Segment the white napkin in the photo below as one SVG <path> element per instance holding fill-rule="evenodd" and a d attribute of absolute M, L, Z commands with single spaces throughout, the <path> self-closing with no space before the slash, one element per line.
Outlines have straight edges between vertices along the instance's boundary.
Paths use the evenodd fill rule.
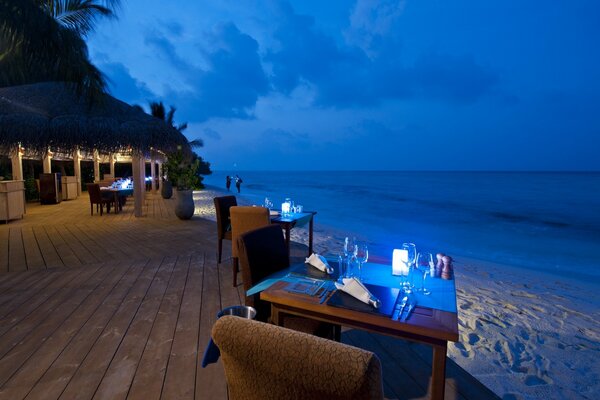
<path fill-rule="evenodd" d="M 352 277 L 353 278 L 343 278 L 343 283 L 335 282 L 336 288 L 345 292 L 349 294 L 359 300 L 367 304 L 371 304 L 375 308 L 379 308 L 381 304 L 380 300 L 373 296 L 367 288 L 356 278 Z"/>
<path fill-rule="evenodd" d="M 313 253 L 310 257 L 306 258 L 305 263 L 307 263 L 328 274 L 333 274 L 334 270 L 328 263 L 326 259 L 322 256 L 315 253 Z"/>

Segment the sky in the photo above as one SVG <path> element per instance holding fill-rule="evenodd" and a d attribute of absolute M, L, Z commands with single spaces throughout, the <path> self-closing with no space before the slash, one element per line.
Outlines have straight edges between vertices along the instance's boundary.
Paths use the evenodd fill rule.
<path fill-rule="evenodd" d="M 503 0 L 378 0 L 297 0 L 192 0 L 123 0 L 116 20 L 101 20 L 88 40 L 90 57 L 109 79 L 110 94 L 126 102 L 146 106 L 154 100 L 176 108 L 175 123 L 188 122 L 187 138 L 204 140 L 204 147 L 196 151 L 218 171 L 269 170 L 600 170 L 600 50 L 600 2 L 595 0 L 559 1 Z"/>

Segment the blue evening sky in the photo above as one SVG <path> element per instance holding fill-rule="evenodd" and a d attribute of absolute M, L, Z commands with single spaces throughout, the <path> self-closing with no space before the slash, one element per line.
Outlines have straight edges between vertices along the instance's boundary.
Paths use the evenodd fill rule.
<path fill-rule="evenodd" d="M 596 0 L 554 1 L 507 0 L 411 0 L 397 1 L 338 0 L 247 0 L 193 1 L 123 0 L 118 20 L 102 21 L 88 41 L 91 57 L 111 81 L 111 94 L 124 101 L 145 106 L 152 100 L 177 107 L 176 123 L 189 122 L 189 128 L 184 133 L 191 139 L 202 138 L 206 145 L 198 151 L 217 170 L 297 170 L 318 169 L 415 170 L 600 170 L 600 2 Z"/>

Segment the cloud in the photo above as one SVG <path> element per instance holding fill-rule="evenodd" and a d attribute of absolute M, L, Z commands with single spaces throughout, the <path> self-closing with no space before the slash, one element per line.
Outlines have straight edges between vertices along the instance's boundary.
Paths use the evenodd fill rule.
<path fill-rule="evenodd" d="M 401 58 L 397 19 L 402 15 L 404 1 L 371 2 L 359 1 L 350 17 L 350 28 L 345 36 L 354 39 L 344 43 L 337 42 L 334 38 L 319 30 L 312 17 L 296 14 L 288 2 L 278 2 L 277 15 L 279 26 L 275 29 L 274 38 L 279 44 L 278 49 L 267 51 L 264 60 L 272 65 L 274 88 L 289 95 L 297 86 L 312 85 L 316 92 L 315 103 L 320 106 L 337 108 L 375 106 L 388 99 L 408 99 L 418 96 L 442 101 L 464 103 L 475 101 L 488 92 L 497 80 L 496 74 L 489 68 L 482 67 L 470 56 L 457 57 L 452 55 L 428 54 L 419 57 L 413 65 L 406 65 Z"/>
<path fill-rule="evenodd" d="M 262 66 L 258 52 L 258 43 L 250 36 L 241 32 L 233 23 L 218 24 L 206 39 L 208 46 L 199 46 L 205 62 L 205 67 L 193 65 L 178 55 L 174 43 L 159 33 L 153 32 L 146 37 L 146 43 L 157 51 L 178 70 L 189 89 L 183 90 L 167 86 L 164 96 L 197 123 L 214 117 L 247 119 L 252 117 L 252 111 L 259 96 L 266 94 L 269 90 L 269 83 Z"/>
<path fill-rule="evenodd" d="M 155 96 L 144 83 L 132 77 L 128 69 L 122 63 L 105 63 L 101 65 L 102 71 L 109 77 L 109 89 L 111 95 L 127 103 L 141 105 L 146 103 L 148 98 L 151 98 Z"/>
<path fill-rule="evenodd" d="M 207 138 L 210 138 L 214 140 L 221 140 L 221 134 L 217 131 L 211 128 L 204 128 L 203 133 Z"/>

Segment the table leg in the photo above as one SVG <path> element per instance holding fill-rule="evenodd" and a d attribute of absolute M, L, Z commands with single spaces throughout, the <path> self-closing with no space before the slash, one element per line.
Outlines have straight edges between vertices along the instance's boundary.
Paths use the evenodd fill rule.
<path fill-rule="evenodd" d="M 313 251 L 313 227 L 314 215 L 312 215 L 309 222 L 309 237 L 308 256 L 312 255 Z"/>
<path fill-rule="evenodd" d="M 433 345 L 432 375 L 431 386 L 431 400 L 443 400 L 445 391 L 445 372 L 446 364 L 447 342 L 445 342 L 441 345 Z"/>
<path fill-rule="evenodd" d="M 286 224 L 285 227 L 285 241 L 288 254 L 288 257 L 290 254 L 290 231 L 291 229 L 290 224 Z"/>
<path fill-rule="evenodd" d="M 283 326 L 279 323 L 281 322 L 279 316 L 279 312 L 277 308 L 277 307 L 272 304 L 271 307 L 271 323 L 278 326 Z"/>
<path fill-rule="evenodd" d="M 117 192 L 115 192 L 114 195 L 114 214 L 117 214 L 119 211 L 119 200 Z"/>

